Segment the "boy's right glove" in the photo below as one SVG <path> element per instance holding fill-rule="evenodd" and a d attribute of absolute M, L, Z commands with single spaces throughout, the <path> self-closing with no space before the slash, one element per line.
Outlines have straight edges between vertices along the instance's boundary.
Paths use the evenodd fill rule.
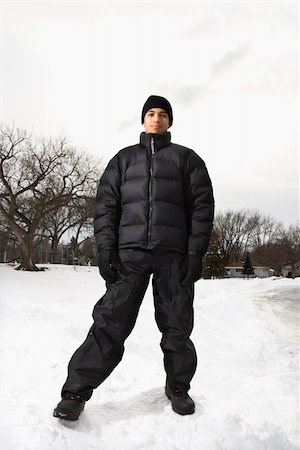
<path fill-rule="evenodd" d="M 119 258 L 118 253 L 115 249 L 104 249 L 99 252 L 98 259 L 98 265 L 101 276 L 109 283 L 114 283 L 119 278 L 118 273 L 121 267 L 121 263 Z"/>
<path fill-rule="evenodd" d="M 181 284 L 186 286 L 194 283 L 200 279 L 202 272 L 202 256 L 194 255 L 188 255 L 186 259 L 184 261 L 180 270 L 179 275 L 180 280 Z"/>

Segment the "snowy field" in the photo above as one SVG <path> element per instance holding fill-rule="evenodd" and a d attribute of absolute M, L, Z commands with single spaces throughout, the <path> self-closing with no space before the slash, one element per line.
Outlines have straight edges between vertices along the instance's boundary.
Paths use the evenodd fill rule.
<path fill-rule="evenodd" d="M 95 392 L 78 422 L 64 422 L 52 417 L 52 411 L 60 398 L 60 390 L 66 376 L 67 363 L 75 350 L 83 341 L 90 326 L 93 306 L 106 289 L 96 267 L 50 266 L 45 272 L 35 273 L 18 272 L 3 263 L 0 268 L 1 405 L 1 450 L 240 450 L 300 450 L 298 433 L 299 415 L 298 377 L 299 373 L 299 279 L 201 280 L 195 286 L 195 325 L 192 337 L 198 356 L 198 367 L 190 392 L 196 403 L 196 413 L 191 416 L 180 416 L 173 412 L 163 390 L 165 378 L 161 351 L 159 346 L 160 334 L 155 325 L 151 288 L 151 283 L 144 299 L 135 329 L 126 342 L 126 350 L 123 360 L 113 373 Z"/>

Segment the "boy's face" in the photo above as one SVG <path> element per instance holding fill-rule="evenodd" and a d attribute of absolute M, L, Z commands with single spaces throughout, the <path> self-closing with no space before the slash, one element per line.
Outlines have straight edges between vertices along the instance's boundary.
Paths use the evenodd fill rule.
<path fill-rule="evenodd" d="M 160 108 L 153 108 L 149 110 L 148 110 L 144 118 L 144 123 L 145 131 L 148 135 L 149 133 L 158 134 L 162 134 L 166 132 L 168 130 L 169 126 L 169 119 L 168 115 L 165 110 L 164 110 Z"/>

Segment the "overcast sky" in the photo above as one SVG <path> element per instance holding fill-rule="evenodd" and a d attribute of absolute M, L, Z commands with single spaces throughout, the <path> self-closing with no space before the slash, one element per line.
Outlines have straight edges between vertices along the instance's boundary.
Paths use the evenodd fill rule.
<path fill-rule="evenodd" d="M 87 2 L 36 2 L 1 2 L 0 114 L 2 123 L 24 127 L 38 135 L 53 136 L 66 134 L 73 145 L 101 158 L 104 166 L 120 148 L 137 143 L 143 127 L 140 122 L 141 109 L 148 96 L 154 94 L 167 97 L 173 106 L 174 123 L 170 130 L 173 142 L 191 147 L 205 160 L 213 182 L 217 210 L 251 208 L 273 217 L 287 225 L 298 220 L 298 144 L 298 56 L 299 44 L 298 35 L 299 21 L 298 2 L 224 2 Z"/>

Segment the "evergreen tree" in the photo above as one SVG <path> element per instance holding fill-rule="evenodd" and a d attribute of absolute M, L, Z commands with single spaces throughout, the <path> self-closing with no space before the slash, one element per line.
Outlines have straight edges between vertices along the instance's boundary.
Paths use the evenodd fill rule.
<path fill-rule="evenodd" d="M 254 275 L 254 269 L 253 269 L 249 255 L 250 254 L 247 254 L 244 263 L 242 273 L 245 277 L 246 275 L 248 279 L 250 275 L 251 276 Z"/>
<path fill-rule="evenodd" d="M 226 272 L 224 267 L 223 258 L 221 253 L 219 236 L 213 231 L 207 253 L 203 261 L 203 272 L 202 276 L 204 279 L 219 278 L 224 278 Z"/>

